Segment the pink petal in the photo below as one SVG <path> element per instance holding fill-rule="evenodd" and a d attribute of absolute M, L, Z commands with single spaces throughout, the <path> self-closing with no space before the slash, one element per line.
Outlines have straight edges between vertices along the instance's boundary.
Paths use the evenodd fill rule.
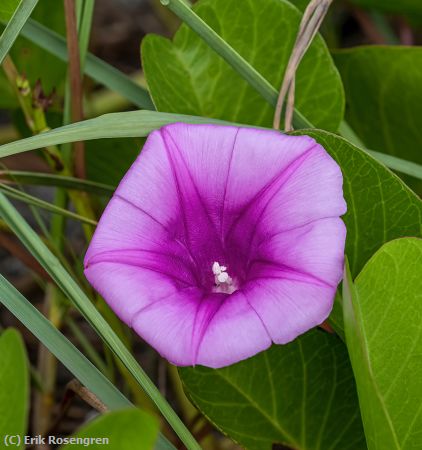
<path fill-rule="evenodd" d="M 85 258 L 85 273 L 90 282 L 103 296 L 118 316 L 170 361 L 179 365 L 203 364 L 212 367 L 221 367 L 251 356 L 269 347 L 272 342 L 285 343 L 323 321 L 329 313 L 342 270 L 345 234 L 345 228 L 339 217 L 347 210 L 342 193 L 342 176 L 339 167 L 320 145 L 310 138 L 286 136 L 274 131 L 211 125 L 173 124 L 151 134 L 141 154 L 123 179 L 100 221 Z M 220 286 L 211 269 L 216 262 L 226 267 L 227 275 L 221 278 L 232 284 Z"/>

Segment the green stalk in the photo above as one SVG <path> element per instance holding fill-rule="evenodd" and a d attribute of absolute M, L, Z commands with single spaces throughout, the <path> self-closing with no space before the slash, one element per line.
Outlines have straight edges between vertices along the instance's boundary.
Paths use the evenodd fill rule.
<path fill-rule="evenodd" d="M 82 180 L 78 178 L 40 172 L 35 172 L 12 170 L 0 170 L 0 179 L 2 178 L 13 183 L 24 185 L 34 185 L 60 187 L 72 190 L 79 190 L 102 196 L 110 196 L 115 190 L 115 186 L 88 180 Z"/>
<path fill-rule="evenodd" d="M 65 209 L 59 207 L 46 201 L 40 199 L 24 192 L 6 185 L 0 183 L 0 190 L 10 197 L 21 201 L 26 203 L 30 205 L 36 206 L 56 214 L 74 219 L 82 223 L 90 225 L 94 227 L 97 225 L 97 222 L 91 219 L 84 217 Z"/>

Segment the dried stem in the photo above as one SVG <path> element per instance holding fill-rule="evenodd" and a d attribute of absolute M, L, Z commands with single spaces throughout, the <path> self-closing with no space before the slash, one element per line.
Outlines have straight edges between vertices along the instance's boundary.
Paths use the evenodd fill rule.
<path fill-rule="evenodd" d="M 71 114 L 72 122 L 77 122 L 83 120 L 83 96 L 80 57 L 78 38 L 78 34 L 74 0 L 64 0 L 66 24 L 66 29 L 67 43 L 69 58 L 69 71 L 71 95 Z M 77 142 L 74 143 L 75 157 L 75 175 L 80 178 L 86 178 L 86 177 L 84 142 Z"/>
<path fill-rule="evenodd" d="M 286 97 L 288 94 L 288 99 L 285 117 L 285 131 L 292 131 L 292 124 L 294 109 L 294 103 L 295 77 L 296 71 L 302 59 L 318 31 L 327 12 L 332 0 L 312 0 L 306 9 L 302 18 L 298 34 L 286 70 L 279 94 L 275 111 L 273 127 L 278 130 L 280 126 L 283 105 Z"/>
<path fill-rule="evenodd" d="M 68 391 L 72 391 L 80 397 L 84 401 L 100 413 L 104 413 L 108 411 L 107 406 L 93 393 L 87 388 L 81 384 L 78 380 L 74 379 L 75 380 L 70 381 L 66 387 Z"/>

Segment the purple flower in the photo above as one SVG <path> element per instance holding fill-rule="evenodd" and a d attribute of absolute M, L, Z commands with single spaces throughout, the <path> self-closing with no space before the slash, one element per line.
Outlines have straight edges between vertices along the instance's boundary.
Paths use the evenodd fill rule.
<path fill-rule="evenodd" d="M 121 182 L 100 221 L 85 258 L 85 275 L 120 318 L 171 362 L 178 365 L 202 365 L 217 368 L 245 359 L 269 347 L 272 343 L 285 344 L 328 318 L 342 273 L 346 229 L 340 217 L 347 210 L 342 191 L 342 175 L 339 167 L 320 145 L 308 136 L 292 137 L 275 131 L 212 125 L 191 125 L 180 123 L 166 126 L 150 135 L 140 155 Z"/>

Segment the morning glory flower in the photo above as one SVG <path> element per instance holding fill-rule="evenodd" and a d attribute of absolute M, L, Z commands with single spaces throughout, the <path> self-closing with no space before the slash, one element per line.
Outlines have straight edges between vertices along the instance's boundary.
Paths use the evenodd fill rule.
<path fill-rule="evenodd" d="M 342 190 L 342 175 L 339 166 L 315 140 L 307 136 L 289 136 L 270 130 L 214 125 L 193 125 L 179 123 L 169 125 L 151 133 L 141 153 L 121 182 L 101 218 L 85 258 L 85 274 L 92 285 L 105 299 L 118 316 L 163 356 L 176 365 L 203 365 L 216 368 L 232 364 L 264 350 L 273 343 L 284 344 L 323 322 L 331 311 L 335 292 L 342 275 L 346 229 L 340 217 L 347 211 Z"/>

